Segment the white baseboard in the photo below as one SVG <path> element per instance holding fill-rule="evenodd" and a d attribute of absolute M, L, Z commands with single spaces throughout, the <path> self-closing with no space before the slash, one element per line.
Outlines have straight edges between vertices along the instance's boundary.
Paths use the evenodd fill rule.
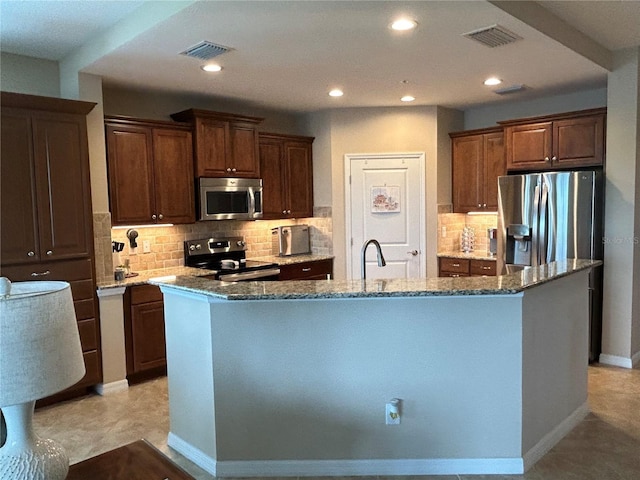
<path fill-rule="evenodd" d="M 308 460 L 286 461 L 223 461 L 217 462 L 217 477 L 260 477 L 327 476 L 338 476 L 415 475 L 498 474 L 518 474 L 523 473 L 523 461 L 519 458 L 492 458 L 488 459 L 409 459 L 357 460 Z"/>
<path fill-rule="evenodd" d="M 636 362 L 637 364 L 640 360 L 640 351 L 631 358 L 624 357 L 606 354 L 600 354 L 598 361 L 603 364 L 631 369 Z"/>
<path fill-rule="evenodd" d="M 129 386 L 128 381 L 125 379 L 121 380 L 104 384 L 97 384 L 94 388 L 97 393 L 103 396 L 122 391 L 127 390 Z"/>
<path fill-rule="evenodd" d="M 327 476 L 424 475 L 485 474 L 520 474 L 524 472 L 524 464 L 521 458 L 455 459 L 408 459 L 356 460 L 274 460 L 252 461 L 217 461 L 171 432 L 168 436 L 168 445 L 207 472 L 217 477 L 260 477 Z"/>
<path fill-rule="evenodd" d="M 169 432 L 167 440 L 167 445 L 175 450 L 207 472 L 214 476 L 218 476 L 216 469 L 216 460 L 212 458 L 197 448 L 171 432 Z"/>
<path fill-rule="evenodd" d="M 532 466 L 539 460 L 567 434 L 574 428 L 588 415 L 589 411 L 588 403 L 585 402 L 555 428 L 547 434 L 532 448 L 523 455 L 524 463 L 524 472 Z"/>

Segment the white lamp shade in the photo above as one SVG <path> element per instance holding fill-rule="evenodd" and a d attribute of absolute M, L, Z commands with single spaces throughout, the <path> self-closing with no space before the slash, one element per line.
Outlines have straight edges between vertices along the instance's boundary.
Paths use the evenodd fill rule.
<path fill-rule="evenodd" d="M 0 407 L 32 401 L 51 395 L 75 384 L 84 376 L 85 368 L 70 286 L 68 282 L 35 281 L 11 283 L 9 295 L 0 295 Z"/>

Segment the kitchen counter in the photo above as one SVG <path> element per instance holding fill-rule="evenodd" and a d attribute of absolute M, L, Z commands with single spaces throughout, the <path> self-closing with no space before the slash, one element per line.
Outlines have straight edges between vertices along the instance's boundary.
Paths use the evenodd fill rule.
<path fill-rule="evenodd" d="M 573 259 L 498 277 L 438 278 L 407 280 L 252 282 L 233 284 L 184 276 L 148 280 L 161 288 L 164 296 L 170 429 L 167 444 L 216 477 L 294 476 L 329 476 L 522 474 L 587 415 L 587 375 L 589 348 L 589 272 L 601 262 Z M 385 403 L 400 398 L 400 425 L 385 425 Z"/>
<path fill-rule="evenodd" d="M 444 257 L 453 258 L 465 259 L 478 260 L 483 260 L 496 261 L 496 255 L 491 255 L 486 251 L 482 250 L 478 250 L 467 253 L 460 251 L 440 252 L 437 254 L 438 258 Z"/>
<path fill-rule="evenodd" d="M 253 257 L 249 260 L 253 260 L 274 263 L 281 265 L 288 265 L 307 262 L 319 261 L 331 259 L 335 257 L 331 255 L 305 254 L 300 255 L 282 256 L 271 256 Z"/>
<path fill-rule="evenodd" d="M 114 279 L 103 281 L 97 283 L 98 290 L 102 290 L 146 284 L 153 278 L 159 278 L 171 276 L 177 276 L 200 277 L 213 274 L 210 270 L 182 266 L 178 267 L 174 267 L 140 271 L 137 276 L 128 277 L 121 281 L 117 281 Z"/>
<path fill-rule="evenodd" d="M 583 260 L 569 260 L 536 267 L 528 267 L 519 272 L 507 275 L 487 277 L 433 278 L 409 279 L 356 280 L 346 281 L 334 280 L 275 282 L 252 282 L 230 283 L 216 281 L 190 276 L 177 276 L 173 278 L 149 278 L 149 283 L 227 300 L 264 300 L 393 297 L 439 296 L 448 295 L 499 295 L 519 293 L 528 288 L 548 282 L 566 275 L 600 265 L 601 261 Z"/>

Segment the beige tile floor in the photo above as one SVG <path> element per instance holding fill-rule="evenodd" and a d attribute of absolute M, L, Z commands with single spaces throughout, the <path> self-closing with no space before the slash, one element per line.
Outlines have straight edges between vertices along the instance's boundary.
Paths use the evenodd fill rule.
<path fill-rule="evenodd" d="M 589 401 L 591 414 L 524 475 L 456 475 L 413 477 L 402 477 L 402 480 L 436 479 L 447 480 L 520 479 L 533 480 L 640 480 L 640 368 L 632 370 L 592 365 L 589 369 Z M 168 399 L 166 377 L 130 387 L 127 391 L 104 397 L 93 395 L 36 410 L 34 425 L 38 434 L 58 440 L 67 450 L 73 463 L 145 437 L 198 480 L 210 480 L 214 478 L 168 447 L 166 441 L 168 430 Z"/>

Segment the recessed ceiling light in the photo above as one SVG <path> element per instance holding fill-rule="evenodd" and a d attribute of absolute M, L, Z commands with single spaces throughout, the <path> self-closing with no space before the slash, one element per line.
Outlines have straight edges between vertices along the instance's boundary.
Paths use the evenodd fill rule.
<path fill-rule="evenodd" d="M 415 100 L 415 97 L 414 97 L 410 95 L 406 95 L 401 98 L 401 101 L 406 102 L 411 102 Z"/>
<path fill-rule="evenodd" d="M 329 96 L 334 97 L 340 97 L 344 94 L 342 90 L 338 89 L 333 89 L 329 92 Z"/>
<path fill-rule="evenodd" d="M 417 27 L 417 23 L 415 20 L 404 18 L 395 20 L 391 23 L 390 28 L 397 31 L 406 31 L 411 30 Z"/>
<path fill-rule="evenodd" d="M 209 64 L 201 66 L 201 69 L 207 72 L 218 72 L 222 70 L 222 68 L 220 65 L 214 64 Z"/>
<path fill-rule="evenodd" d="M 496 77 L 489 77 L 491 78 L 487 78 L 484 82 L 484 85 L 489 86 L 493 86 L 498 85 L 503 82 L 502 81 L 502 80 Z"/>

